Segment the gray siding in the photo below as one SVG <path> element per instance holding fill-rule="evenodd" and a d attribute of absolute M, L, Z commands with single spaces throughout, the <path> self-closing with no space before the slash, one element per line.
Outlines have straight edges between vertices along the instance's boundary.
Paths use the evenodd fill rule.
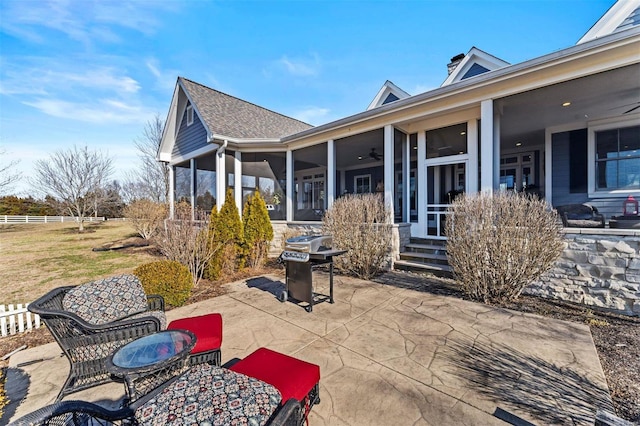
<path fill-rule="evenodd" d="M 176 142 L 172 152 L 172 157 L 177 156 L 182 156 L 206 146 L 207 142 L 207 132 L 202 122 L 194 110 L 194 120 L 191 126 L 187 126 L 186 113 L 186 107 L 185 109 L 176 139 Z"/>
<path fill-rule="evenodd" d="M 568 132 L 553 134 L 552 163 L 552 175 L 553 179 L 552 186 L 552 205 L 557 206 L 569 204 L 578 204 L 590 202 L 587 192 L 581 193 L 570 193 L 570 144 Z"/>
<path fill-rule="evenodd" d="M 570 193 L 569 183 L 570 181 L 569 157 L 570 153 L 569 146 L 570 148 L 568 132 L 553 135 L 553 155 L 552 160 L 553 192 L 551 201 L 553 206 L 557 206 L 569 204 L 578 204 L 587 203 L 597 208 L 600 213 L 604 214 L 606 222 L 613 216 L 622 215 L 622 203 L 626 197 L 609 197 L 589 198 L 588 193 Z"/>

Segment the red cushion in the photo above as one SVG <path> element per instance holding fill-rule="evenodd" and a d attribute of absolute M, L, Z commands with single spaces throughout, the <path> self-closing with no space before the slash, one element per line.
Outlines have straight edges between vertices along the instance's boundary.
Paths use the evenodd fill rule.
<path fill-rule="evenodd" d="M 282 395 L 282 405 L 292 397 L 302 402 L 312 389 L 320 381 L 320 370 L 319 366 L 262 347 L 229 368 L 234 371 L 263 381 L 276 387 Z"/>
<path fill-rule="evenodd" d="M 222 342 L 222 318 L 219 313 L 205 315 L 185 318 L 180 319 L 170 322 L 166 329 L 185 329 L 195 333 L 197 340 L 194 349 L 190 352 L 194 354 L 212 350 L 220 349 Z"/>

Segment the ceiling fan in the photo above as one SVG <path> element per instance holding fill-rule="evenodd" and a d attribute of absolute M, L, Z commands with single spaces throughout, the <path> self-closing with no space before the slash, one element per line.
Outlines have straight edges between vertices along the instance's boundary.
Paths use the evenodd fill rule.
<path fill-rule="evenodd" d="M 376 153 L 376 148 L 371 148 L 371 150 L 368 154 L 367 156 L 359 156 L 358 158 L 359 160 L 363 160 L 364 158 L 368 157 L 376 161 L 379 161 L 383 159 L 383 156 L 377 152 Z"/>

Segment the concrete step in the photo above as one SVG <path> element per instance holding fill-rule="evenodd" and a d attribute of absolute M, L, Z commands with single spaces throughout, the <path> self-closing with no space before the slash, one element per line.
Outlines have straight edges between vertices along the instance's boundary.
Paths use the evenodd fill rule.
<path fill-rule="evenodd" d="M 419 271 L 424 272 L 431 272 L 439 276 L 452 277 L 452 269 L 449 265 L 445 265 L 429 264 L 421 262 L 416 262 L 404 260 L 398 260 L 394 262 L 394 269 Z"/>
<path fill-rule="evenodd" d="M 423 261 L 430 260 L 442 262 L 447 262 L 448 260 L 445 254 L 432 253 L 418 252 L 410 252 L 405 251 L 405 252 L 400 253 L 400 259 L 405 260 L 415 259 L 418 261 Z"/>
<path fill-rule="evenodd" d="M 410 243 L 405 245 L 405 250 L 411 252 L 440 252 L 444 253 L 447 251 L 445 246 L 430 244 Z"/>

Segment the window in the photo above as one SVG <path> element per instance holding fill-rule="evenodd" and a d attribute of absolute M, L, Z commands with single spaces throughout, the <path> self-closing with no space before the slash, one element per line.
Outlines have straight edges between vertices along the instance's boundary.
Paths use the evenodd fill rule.
<path fill-rule="evenodd" d="M 595 132 L 595 185 L 597 191 L 626 190 L 640 190 L 640 125 L 631 127 L 608 129 Z"/>
<path fill-rule="evenodd" d="M 188 105 L 186 110 L 187 120 L 187 126 L 189 126 L 193 124 L 194 120 L 194 116 L 193 109 L 192 105 Z"/>
<path fill-rule="evenodd" d="M 371 193 L 371 175 L 370 174 L 366 175 L 360 175 L 354 177 L 354 189 L 356 194 L 360 194 Z"/>
<path fill-rule="evenodd" d="M 467 154 L 467 123 L 460 124 L 432 130 L 426 131 L 426 158 L 430 159 L 455 155 Z"/>

